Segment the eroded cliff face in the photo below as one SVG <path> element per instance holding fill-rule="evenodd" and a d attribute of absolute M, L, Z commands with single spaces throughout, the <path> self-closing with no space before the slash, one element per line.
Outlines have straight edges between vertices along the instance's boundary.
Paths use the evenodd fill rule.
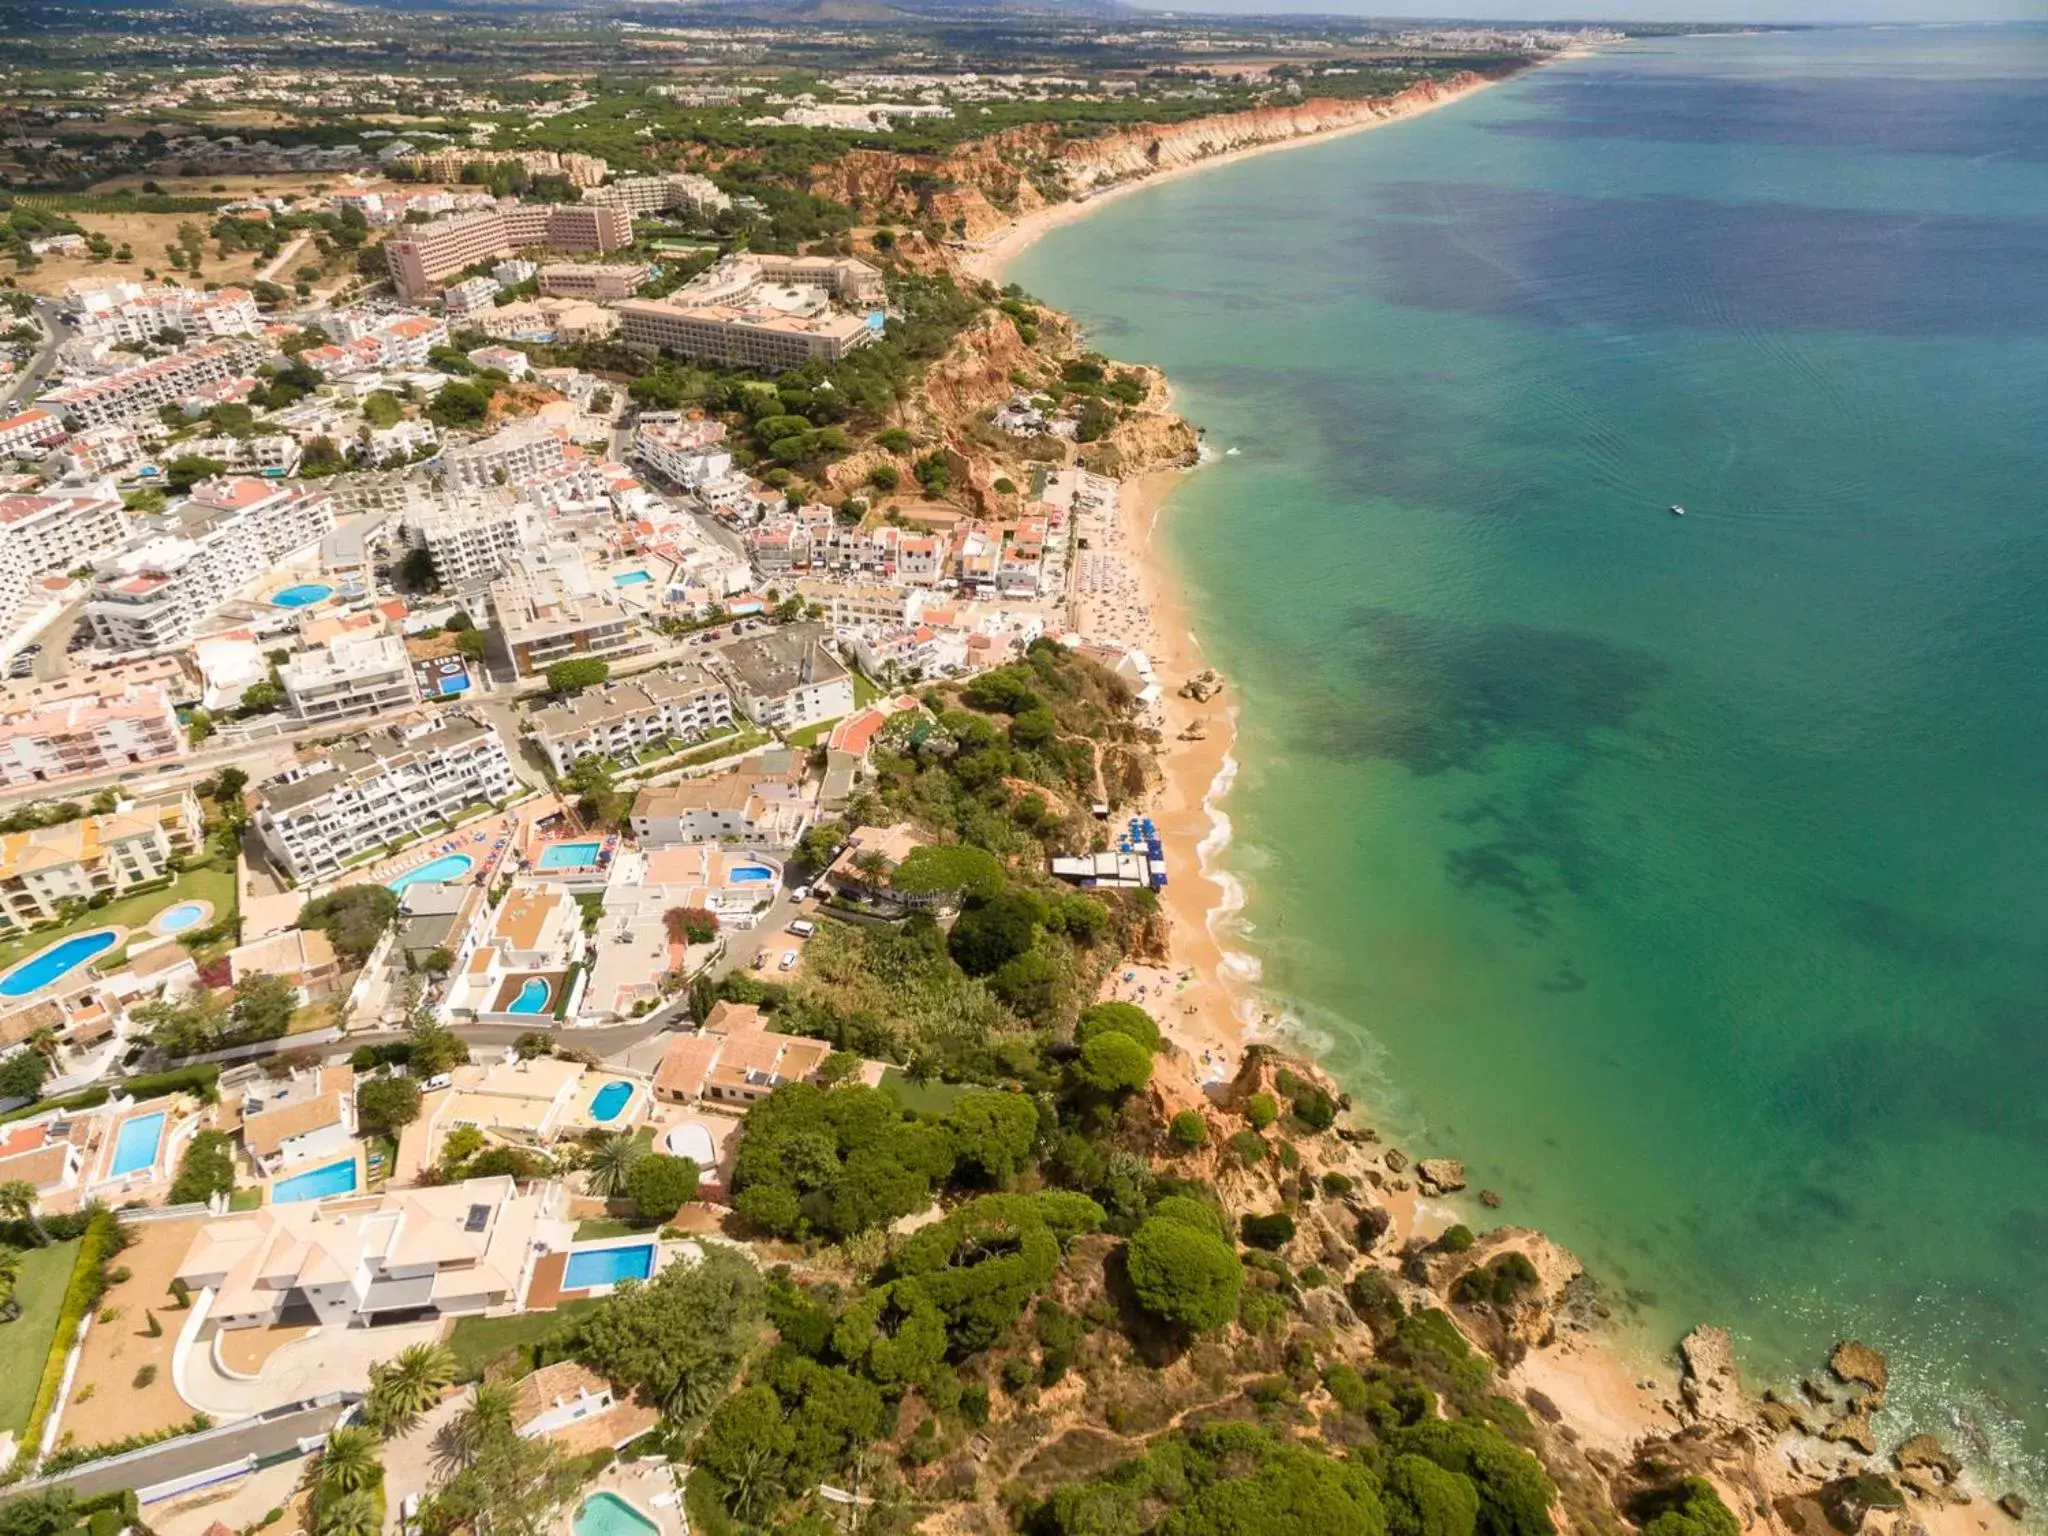
<path fill-rule="evenodd" d="M 1139 124 L 1091 138 L 1069 138 L 1054 124 L 1032 124 L 968 144 L 943 157 L 866 150 L 851 152 L 815 173 L 813 191 L 854 206 L 876 219 L 930 220 L 949 228 L 962 219 L 968 239 L 980 239 L 1014 217 L 1058 199 L 1201 162 L 1234 151 L 1337 131 L 1407 115 L 1482 86 L 1482 77 L 1467 71 L 1445 82 L 1423 81 L 1393 96 L 1356 101 L 1321 98 L 1212 116 L 1172 125 Z"/>

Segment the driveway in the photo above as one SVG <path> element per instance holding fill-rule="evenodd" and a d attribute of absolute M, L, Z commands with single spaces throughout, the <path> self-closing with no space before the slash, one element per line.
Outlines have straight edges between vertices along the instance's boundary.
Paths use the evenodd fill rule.
<path fill-rule="evenodd" d="M 224 1374 L 214 1362 L 210 1325 L 186 1353 L 176 1383 L 180 1396 L 194 1408 L 227 1422 L 335 1391 L 362 1392 L 368 1389 L 371 1366 L 414 1344 L 439 1341 L 446 1323 L 438 1318 L 424 1322 L 363 1329 L 334 1325 L 278 1349 L 264 1364 L 259 1379 L 247 1380 Z"/>

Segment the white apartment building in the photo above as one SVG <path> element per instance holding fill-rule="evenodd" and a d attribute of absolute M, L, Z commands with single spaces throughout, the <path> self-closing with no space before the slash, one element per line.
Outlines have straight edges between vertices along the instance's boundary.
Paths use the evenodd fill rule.
<path fill-rule="evenodd" d="M 306 488 L 245 477 L 223 478 L 197 485 L 191 498 L 171 513 L 167 531 L 98 564 L 85 616 L 103 647 L 137 652 L 182 646 L 215 609 L 291 555 L 324 537 L 335 525 L 331 498 Z"/>
<path fill-rule="evenodd" d="M 175 760 L 188 751 L 187 736 L 174 711 L 171 696 L 163 683 L 95 677 L 72 680 L 64 687 L 46 686 L 0 694 L 0 784 L 9 787 L 55 782 L 71 777 Z"/>
<path fill-rule="evenodd" d="M 410 541 L 427 549 L 440 585 L 449 591 L 467 591 L 486 585 L 502 576 L 506 561 L 522 549 L 539 544 L 543 532 L 537 512 L 506 489 L 495 488 L 450 493 L 435 501 L 411 506 L 404 523 Z"/>
<path fill-rule="evenodd" d="M 629 762 L 638 751 L 665 740 L 688 742 L 732 724 L 734 709 L 728 690 L 703 667 L 692 662 L 603 687 L 544 708 L 533 715 L 528 728 L 558 775 L 565 774 L 578 758 L 591 755 Z"/>
<path fill-rule="evenodd" d="M 788 730 L 850 714 L 854 704 L 852 674 L 825 644 L 825 629 L 817 625 L 796 623 L 727 647 L 718 653 L 717 665 L 731 685 L 745 715 L 760 725 Z"/>
<path fill-rule="evenodd" d="M 297 439 L 290 435 L 279 433 L 245 437 L 226 435 L 197 439 L 178 445 L 178 453 L 202 456 L 225 465 L 228 474 L 267 474 L 274 477 L 288 476 L 297 468 L 302 450 Z"/>
<path fill-rule="evenodd" d="M 408 841 L 472 803 L 504 801 L 518 787 L 505 747 L 490 725 L 457 712 L 434 718 L 396 722 L 307 755 L 289 771 L 260 785 L 256 831 L 277 866 L 297 884 L 334 874 L 390 843 Z"/>
<path fill-rule="evenodd" d="M 59 462 L 65 474 L 96 478 L 117 472 L 142 459 L 144 450 L 141 438 L 132 427 L 122 424 L 110 424 L 73 434 L 58 449 Z"/>
<path fill-rule="evenodd" d="M 49 446 L 64 438 L 66 430 L 63 420 L 54 412 L 38 407 L 31 408 L 0 420 L 0 458 L 36 458 Z"/>
<path fill-rule="evenodd" d="M 395 635 L 340 634 L 323 646 L 300 652 L 278 671 L 289 714 L 310 723 L 339 720 L 411 707 L 419 702 L 419 689 L 414 669 L 402 639 Z"/>
<path fill-rule="evenodd" d="M 243 377 L 260 361 L 260 350 L 250 343 L 226 341 L 214 343 L 134 366 L 98 379 L 56 390 L 42 397 L 42 403 L 84 428 L 151 417 L 162 407 L 204 387 Z"/>
<path fill-rule="evenodd" d="M 501 485 L 516 486 L 561 466 L 566 461 L 566 443 L 560 433 L 532 418 L 516 422 L 482 440 L 444 449 L 440 460 L 447 484 L 454 489 L 480 489 Z"/>
<path fill-rule="evenodd" d="M 122 546 L 130 535 L 130 522 L 118 498 L 89 492 L 59 495 L 15 495 L 0 497 L 0 625 L 10 621 L 19 611 L 35 578 L 46 572 L 64 572 L 101 559 Z"/>
<path fill-rule="evenodd" d="M 70 301 L 72 324 L 81 336 L 132 343 L 148 342 L 168 328 L 192 338 L 260 334 L 264 322 L 251 292 L 236 286 L 208 292 L 173 285 L 119 282 L 72 294 Z"/>
<path fill-rule="evenodd" d="M 713 420 L 690 419 L 677 412 L 643 413 L 635 424 L 634 451 L 640 461 L 683 489 L 695 490 L 732 473 L 733 457 L 723 444 L 726 433 L 724 423 Z"/>
<path fill-rule="evenodd" d="M 492 307 L 495 297 L 501 290 L 501 284 L 492 277 L 478 276 L 463 280 L 444 289 L 440 296 L 443 312 L 452 317 L 466 317 Z"/>

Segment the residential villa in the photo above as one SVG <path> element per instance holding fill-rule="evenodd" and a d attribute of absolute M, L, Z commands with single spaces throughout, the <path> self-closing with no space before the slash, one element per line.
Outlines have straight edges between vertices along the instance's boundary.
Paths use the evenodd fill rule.
<path fill-rule="evenodd" d="M 244 1095 L 239 1110 L 244 1147 L 265 1176 L 275 1176 L 291 1164 L 340 1154 L 351 1146 L 356 1127 L 354 1103 L 355 1072 L 344 1063 L 295 1076 L 282 1084 L 260 1082 Z"/>
<path fill-rule="evenodd" d="M 484 934 L 451 982 L 445 1003 L 450 1013 L 465 1018 L 502 1017 L 511 1022 L 551 1023 L 560 1013 L 569 969 L 583 959 L 586 947 L 581 908 L 567 885 L 549 880 L 514 885 L 489 922 Z"/>
<path fill-rule="evenodd" d="M 725 773 L 642 790 L 636 797 L 628 820 L 634 839 L 643 848 L 724 841 L 779 848 L 793 846 L 813 818 L 815 807 L 800 778 L 770 771 L 766 754 L 759 754 Z"/>
<path fill-rule="evenodd" d="M 618 1448 L 652 1429 L 661 1420 L 658 1410 L 630 1399 L 620 1399 L 610 1383 L 581 1363 L 565 1359 L 532 1372 L 519 1380 L 512 1422 L 517 1433 L 524 1438 L 547 1438 L 565 1453 L 573 1455 Z"/>
<path fill-rule="evenodd" d="M 665 1103 L 687 1105 L 701 1102 L 745 1108 L 789 1082 L 813 1081 L 833 1047 L 819 1040 L 770 1031 L 758 1006 L 721 1001 L 714 1007 L 699 1033 L 679 1035 L 669 1046 L 654 1076 L 654 1097 Z M 878 1086 L 887 1067 L 882 1062 L 862 1061 L 859 1081 Z"/>
<path fill-rule="evenodd" d="M 658 915 L 670 909 L 696 907 L 711 911 L 728 927 L 750 927 L 780 886 L 781 868 L 758 856 L 729 852 L 709 843 L 620 851 L 614 858 L 602 898 L 608 922 L 616 914 Z"/>
<path fill-rule="evenodd" d="M 14 1126 L 0 1140 L 0 1183 L 28 1182 L 42 1199 L 77 1186 L 84 1160 L 82 1146 L 69 1136 L 58 1134 L 49 1122 Z"/>
<path fill-rule="evenodd" d="M 393 1315 L 474 1315 L 519 1302 L 539 1252 L 568 1243 L 572 1228 L 554 1215 L 560 1187 L 546 1184 L 525 1195 L 510 1176 L 388 1192 L 378 1196 L 272 1205 L 213 1218 L 200 1229 L 176 1276 L 202 1299 L 212 1321 L 226 1329 L 273 1325 L 294 1317 L 364 1326 Z"/>

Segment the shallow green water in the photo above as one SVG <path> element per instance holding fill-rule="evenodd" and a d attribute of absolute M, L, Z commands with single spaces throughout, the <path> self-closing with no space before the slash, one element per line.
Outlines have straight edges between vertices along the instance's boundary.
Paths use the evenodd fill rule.
<path fill-rule="evenodd" d="M 1164 365 L 1216 457 L 1174 497 L 1167 526 L 1208 652 L 1242 686 L 1230 867 L 1249 894 L 1232 940 L 1339 1074 L 1371 1093 L 1409 1146 L 1463 1156 L 1513 1219 L 1545 1225 L 1639 1303 L 1639 1339 L 1662 1348 L 1693 1320 L 1728 1323 L 1754 1373 L 1811 1369 L 1833 1337 L 1857 1333 L 1892 1355 L 1895 1432 L 1939 1427 L 2033 1478 L 2048 1447 L 2048 200 L 2048 32 L 2004 29 L 1684 40 L 1552 67 L 1422 119 L 1140 191 L 1027 251 L 1011 276 L 1079 317 L 1105 351 Z"/>

